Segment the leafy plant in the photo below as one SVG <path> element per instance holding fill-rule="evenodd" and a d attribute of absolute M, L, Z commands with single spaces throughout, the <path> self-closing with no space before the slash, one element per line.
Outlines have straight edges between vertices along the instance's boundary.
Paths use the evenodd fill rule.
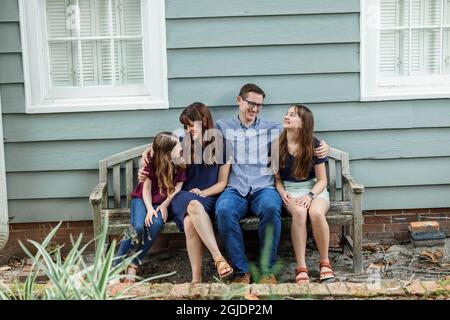
<path fill-rule="evenodd" d="M 266 233 L 265 240 L 260 256 L 259 266 L 254 262 L 250 262 L 249 267 L 252 279 L 256 283 L 260 282 L 261 278 L 268 275 L 272 274 L 277 275 L 282 268 L 282 264 L 281 261 L 277 261 L 274 266 L 270 270 L 270 263 L 271 251 L 273 243 L 273 225 L 268 225 L 265 232 Z M 256 300 L 259 298 L 251 292 L 251 285 L 244 285 L 242 286 L 230 287 L 230 290 L 225 293 L 222 298 L 224 300 L 229 300 L 234 299 L 237 297 L 242 297 L 239 299 Z M 276 298 L 270 295 L 270 299 Z"/>
<path fill-rule="evenodd" d="M 270 271 L 270 263 L 271 251 L 273 243 L 273 225 L 268 225 L 265 232 L 266 233 L 265 240 L 263 247 L 261 251 L 260 259 L 260 263 L 259 268 L 256 263 L 252 262 L 249 265 L 250 272 L 252 276 L 254 282 L 258 283 L 262 277 L 272 274 L 277 275 L 282 268 L 282 264 L 281 261 L 277 261 Z"/>
<path fill-rule="evenodd" d="M 177 272 L 148 278 L 113 294 L 108 289 L 108 284 L 120 281 L 120 279 L 129 276 L 122 274 L 139 252 L 123 259 L 115 265 L 112 265 L 117 241 L 113 241 L 107 250 L 105 248 L 108 224 L 106 219 L 101 235 L 97 239 L 93 239 L 83 246 L 81 245 L 83 236 L 81 233 L 75 242 L 71 236 L 72 248 L 64 260 L 61 251 L 61 247 L 54 248 L 51 253 L 46 250 L 61 225 L 61 221 L 40 244 L 32 240 L 27 240 L 38 250 L 34 256 L 19 240 L 20 245 L 26 254 L 33 262 L 28 276 L 23 284 L 16 282 L 14 289 L 0 283 L 0 299 L 29 300 L 41 299 L 50 300 L 68 300 L 72 299 L 81 300 L 93 300 L 126 299 L 131 297 L 128 292 L 141 284 L 155 279 L 172 275 Z M 87 264 L 83 255 L 94 240 L 98 240 L 93 264 Z M 48 277 L 49 281 L 43 288 L 38 288 L 36 281 L 39 272 L 43 272 Z"/>

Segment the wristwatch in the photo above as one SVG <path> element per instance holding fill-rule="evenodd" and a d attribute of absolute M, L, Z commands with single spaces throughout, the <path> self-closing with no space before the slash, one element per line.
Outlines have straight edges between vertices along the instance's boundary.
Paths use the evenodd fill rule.
<path fill-rule="evenodd" d="M 316 195 L 311 191 L 307 194 L 313 199 L 315 199 Z"/>

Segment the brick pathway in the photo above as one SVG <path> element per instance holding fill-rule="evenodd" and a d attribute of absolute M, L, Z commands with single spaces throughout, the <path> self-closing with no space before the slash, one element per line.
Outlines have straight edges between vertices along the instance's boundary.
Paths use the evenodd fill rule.
<path fill-rule="evenodd" d="M 421 281 L 415 280 L 411 282 L 390 280 L 373 283 L 336 282 L 327 284 L 315 283 L 299 285 L 291 283 L 285 283 L 276 285 L 254 284 L 247 286 L 233 284 L 229 285 L 218 283 L 192 284 L 188 283 L 180 284 L 165 283 L 161 284 L 146 284 L 138 285 L 129 292 L 130 296 L 137 298 L 141 297 L 145 299 L 238 299 L 248 299 L 252 300 L 263 299 L 281 299 L 285 298 L 302 299 L 326 299 L 331 297 L 338 299 L 371 299 L 375 298 L 394 299 L 428 299 L 439 298 L 450 299 L 450 279 L 443 281 Z M 110 292 L 113 294 L 126 288 L 127 284 L 117 284 L 110 287 Z"/>

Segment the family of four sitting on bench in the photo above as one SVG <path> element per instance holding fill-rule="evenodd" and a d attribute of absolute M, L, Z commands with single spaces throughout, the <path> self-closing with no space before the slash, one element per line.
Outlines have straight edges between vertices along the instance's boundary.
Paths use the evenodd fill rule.
<path fill-rule="evenodd" d="M 139 175 L 140 182 L 132 192 L 130 228 L 121 241 L 114 263 L 119 263 L 121 259 L 134 252 L 140 252 L 126 271 L 129 276 L 125 281 L 132 282 L 139 266 L 167 220 L 172 219 L 185 232 L 187 248 L 192 270 L 192 283 L 201 282 L 202 259 L 204 245 L 211 252 L 220 279 L 247 284 L 251 281 L 240 220 L 251 214 L 259 218 L 260 251 L 270 249 L 268 270 L 261 278 L 260 283 L 277 283 L 273 271 L 277 258 L 277 250 L 281 235 L 281 214 L 283 206 L 292 217 L 291 236 L 296 259 L 295 283 L 309 283 L 305 259 L 307 232 L 306 224 L 308 216 L 320 256 L 320 281 L 333 281 L 334 273 L 328 257 L 329 231 L 326 215 L 330 205 L 325 164 L 330 147 L 313 136 L 314 124 L 313 114 L 307 107 L 300 105 L 291 105 L 284 116 L 282 124 L 257 117 L 263 105 L 265 92 L 255 84 L 246 84 L 241 89 L 237 98 L 239 113 L 231 119 L 221 119 L 214 124 L 211 114 L 206 105 L 196 102 L 183 109 L 179 119 L 184 128 L 184 135 L 179 136 L 169 132 L 161 132 L 155 138 L 151 146 L 143 153 Z M 212 221 L 214 221 L 225 250 L 222 254 L 216 241 Z M 265 239 L 272 239 L 268 246 Z"/>

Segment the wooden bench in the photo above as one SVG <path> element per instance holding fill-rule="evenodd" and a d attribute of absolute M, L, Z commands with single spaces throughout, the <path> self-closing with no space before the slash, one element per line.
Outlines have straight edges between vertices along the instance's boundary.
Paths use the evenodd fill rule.
<path fill-rule="evenodd" d="M 139 163 L 142 153 L 148 146 L 144 145 L 120 153 L 99 161 L 99 182 L 90 195 L 90 202 L 92 206 L 94 229 L 94 233 L 96 237 L 101 233 L 103 220 L 108 216 L 108 235 L 119 235 L 129 226 L 130 216 L 129 204 L 130 200 L 129 196 L 137 182 L 137 175 L 139 168 Z M 328 188 L 330 194 L 331 206 L 326 218 L 330 225 L 342 225 L 343 245 L 349 249 L 353 259 L 353 272 L 362 272 L 362 195 L 365 187 L 350 175 L 349 154 L 331 147 L 327 166 Z M 258 220 L 255 216 L 241 220 L 242 230 L 258 230 Z M 180 233 L 174 222 L 170 221 L 163 226 L 162 233 Z M 291 221 L 291 217 L 282 217 L 282 228 L 289 228 Z"/>

